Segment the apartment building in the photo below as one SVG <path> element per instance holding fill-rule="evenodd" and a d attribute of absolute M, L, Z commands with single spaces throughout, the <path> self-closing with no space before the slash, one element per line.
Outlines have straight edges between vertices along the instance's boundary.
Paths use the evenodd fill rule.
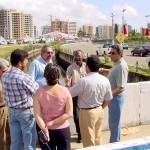
<path fill-rule="evenodd" d="M 105 25 L 103 26 L 99 25 L 101 26 L 96 27 L 96 34 L 97 38 L 106 39 L 111 39 L 112 37 L 112 26 Z"/>
<path fill-rule="evenodd" d="M 29 36 L 30 38 L 34 38 L 34 33 L 33 22 L 33 18 L 31 14 L 26 14 L 18 12 L 17 11 L 16 9 L 10 9 L 1 8 L 0 11 L 0 36 L 1 36 L 6 39 L 11 40 L 9 39 L 14 39 L 18 41 L 23 40 L 25 36 Z"/>
<path fill-rule="evenodd" d="M 55 32 L 56 31 L 67 34 L 71 36 L 77 36 L 77 23 L 76 22 L 68 21 L 62 21 L 58 19 L 53 20 L 55 21 L 51 21 L 51 32 Z"/>
<path fill-rule="evenodd" d="M 85 32 L 87 37 L 91 37 L 90 38 L 94 36 L 93 27 L 92 25 L 83 25 L 82 27 L 82 31 L 84 31 Z"/>
<path fill-rule="evenodd" d="M 16 12 L 18 11 L 14 9 L 15 10 L 11 9 L 10 12 L 10 14 L 11 24 L 10 24 L 12 32 L 12 39 L 16 39 L 17 41 L 25 39 L 24 38 L 24 24 L 23 17 L 23 13 Z"/>
<path fill-rule="evenodd" d="M 33 39 L 34 37 L 34 31 L 33 22 L 33 18 L 31 14 L 23 14 L 23 19 L 24 33 L 24 37 L 28 37 Z"/>
<path fill-rule="evenodd" d="M 10 24 L 10 11 L 6 9 L 2 8 L 0 10 L 0 36 L 1 36 L 5 39 L 11 39 L 11 35 Z"/>
<path fill-rule="evenodd" d="M 50 33 L 51 29 L 51 27 L 47 25 L 41 27 L 42 32 L 42 36 L 44 34 Z"/>
<path fill-rule="evenodd" d="M 68 22 L 66 21 L 61 21 L 58 19 L 53 20 L 55 21 L 51 21 L 51 32 L 59 31 L 58 32 L 69 34 L 68 33 Z"/>
<path fill-rule="evenodd" d="M 75 22 L 68 22 L 68 34 L 72 36 L 75 36 L 76 38 L 77 34 L 77 23 Z"/>

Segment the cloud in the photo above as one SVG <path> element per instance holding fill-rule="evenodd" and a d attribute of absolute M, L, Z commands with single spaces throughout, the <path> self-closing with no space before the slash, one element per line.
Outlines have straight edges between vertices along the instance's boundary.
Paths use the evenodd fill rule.
<path fill-rule="evenodd" d="M 122 24 L 123 10 L 125 10 L 124 13 L 124 17 L 125 21 L 126 21 L 132 18 L 132 20 L 134 16 L 135 17 L 139 16 L 139 15 L 136 9 L 133 7 L 127 4 L 123 5 L 117 4 L 119 5 L 113 5 L 113 7 L 112 8 L 114 13 L 116 17 L 116 22 Z"/>
<path fill-rule="evenodd" d="M 50 0 L 52 1 L 46 0 L 12 0 L 1 0 L 1 4 L 7 8 L 14 8 L 18 10 L 18 12 L 22 12 L 29 13 L 33 15 L 35 25 L 36 25 L 39 27 L 43 25 L 49 25 L 50 23 L 50 15 L 54 16 L 53 17 L 53 19 L 59 19 L 67 21 L 73 21 L 77 22 L 78 26 L 85 24 L 91 24 L 97 26 L 101 24 L 105 24 L 110 22 L 107 20 L 112 20 L 106 15 L 105 15 L 99 11 L 97 7 L 92 4 L 85 3 L 83 0 Z"/>

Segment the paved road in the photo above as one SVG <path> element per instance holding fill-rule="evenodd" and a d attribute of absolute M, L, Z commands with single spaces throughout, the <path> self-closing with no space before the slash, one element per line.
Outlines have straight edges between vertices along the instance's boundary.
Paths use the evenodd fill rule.
<path fill-rule="evenodd" d="M 92 54 L 96 54 L 96 50 L 98 46 L 99 48 L 100 44 L 93 44 L 90 42 L 78 42 L 76 43 L 72 43 L 63 45 L 64 48 L 75 50 L 80 49 L 85 53 L 88 53 L 88 55 Z M 147 64 L 146 60 L 148 56 L 147 57 L 133 56 L 131 54 L 131 48 L 127 49 L 129 50 L 124 49 L 124 58 L 127 62 L 128 65 L 133 66 L 135 65 L 138 60 L 138 63 L 141 68 L 142 67 L 148 67 Z"/>

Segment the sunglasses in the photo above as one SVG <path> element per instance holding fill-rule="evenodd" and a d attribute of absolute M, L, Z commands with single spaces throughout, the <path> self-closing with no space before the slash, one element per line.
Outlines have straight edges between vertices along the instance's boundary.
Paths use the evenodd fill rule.
<path fill-rule="evenodd" d="M 117 52 L 109 52 L 110 56 L 111 55 L 119 54 Z"/>
<path fill-rule="evenodd" d="M 48 54 L 53 54 L 53 52 L 45 52 Z"/>

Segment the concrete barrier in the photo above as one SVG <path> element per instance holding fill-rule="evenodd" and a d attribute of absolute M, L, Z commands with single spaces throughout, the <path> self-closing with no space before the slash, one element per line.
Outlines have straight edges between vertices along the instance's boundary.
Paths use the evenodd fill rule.
<path fill-rule="evenodd" d="M 150 83 L 149 81 L 147 82 L 129 83 L 128 82 L 125 88 L 125 93 L 126 99 L 123 108 L 121 120 L 121 126 L 124 127 L 129 127 L 144 124 L 150 124 L 150 116 L 149 118 L 150 110 Z M 108 109 L 107 107 L 104 111 L 104 116 L 102 129 L 105 130 L 109 129 L 108 126 Z"/>

